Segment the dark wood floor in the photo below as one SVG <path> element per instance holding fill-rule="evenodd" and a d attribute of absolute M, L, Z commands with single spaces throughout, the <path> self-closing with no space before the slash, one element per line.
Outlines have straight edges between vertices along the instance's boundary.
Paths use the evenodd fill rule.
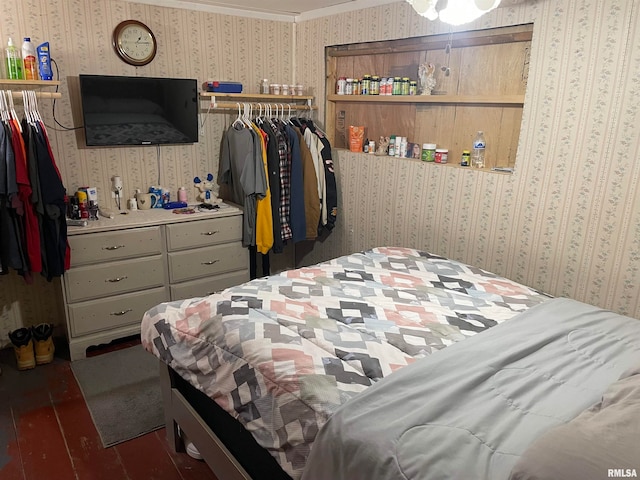
<path fill-rule="evenodd" d="M 164 428 L 138 438 L 104 449 L 70 367 L 70 362 L 63 346 L 57 346 L 55 362 L 26 371 L 18 371 L 12 348 L 0 350 L 0 366 L 2 370 L 0 377 L 0 480 L 99 480 L 215 480 L 216 478 L 204 462 L 193 459 L 184 453 L 173 453 L 166 441 Z M 90 356 L 126 346 L 122 344 L 92 351 Z"/>

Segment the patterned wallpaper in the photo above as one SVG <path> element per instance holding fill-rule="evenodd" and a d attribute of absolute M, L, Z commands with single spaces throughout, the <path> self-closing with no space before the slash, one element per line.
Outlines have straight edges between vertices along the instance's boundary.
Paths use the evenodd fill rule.
<path fill-rule="evenodd" d="M 36 45 L 44 41 L 50 41 L 51 54 L 56 63 L 61 85 L 62 98 L 56 101 L 54 122 L 52 100 L 39 100 L 39 108 L 47 124 L 55 156 L 68 192 L 73 192 L 81 185 L 97 186 L 100 205 L 116 208 L 110 196 L 110 177 L 117 174 L 123 178 L 125 196 L 130 196 L 134 190 L 160 184 L 170 188 L 174 194 L 179 186 L 186 186 L 191 200 L 196 196 L 192 178 L 210 173 L 217 174 L 220 140 L 223 129 L 232 122 L 236 114 L 203 113 L 200 117 L 202 126 L 199 143 L 187 146 L 167 146 L 157 147 L 86 148 L 76 131 L 63 129 L 56 121 L 65 127 L 82 126 L 78 87 L 78 73 L 196 78 L 200 84 L 208 79 L 241 81 L 247 92 L 257 92 L 259 79 L 266 78 L 282 83 L 293 83 L 293 23 L 151 6 L 116 0 L 8 0 L 0 2 L 0 41 L 5 45 L 9 35 L 20 45 L 23 36 L 31 36 Z M 7 333 L 16 327 L 48 321 L 64 325 L 60 281 L 49 283 L 37 277 L 34 286 L 26 285 L 22 278 L 14 273 L 0 278 L 0 346 L 8 344 Z M 136 68 L 118 60 L 111 45 L 112 29 L 124 19 L 138 19 L 151 27 L 158 41 L 158 53 L 152 64 Z M 200 106 L 206 110 L 209 102 L 203 101 Z M 62 329 L 56 329 L 57 334 L 62 335 Z"/>
<path fill-rule="evenodd" d="M 559 296 L 567 296 L 640 318 L 640 194 L 637 189 L 640 178 L 640 50 L 631 47 L 640 44 L 640 0 L 529 0 L 499 8 L 464 28 L 471 29 L 535 22 L 528 86 L 515 175 L 504 175 L 335 151 L 335 157 L 341 206 L 337 228 L 324 240 L 295 248 L 300 264 L 306 264 L 377 245 L 399 245 L 422 248 L 479 266 Z M 242 81 L 248 91 L 255 91 L 260 77 L 282 82 L 295 80 L 310 86 L 322 108 L 325 76 L 324 46 L 448 32 L 448 28 L 420 17 L 404 2 L 300 22 L 295 27 L 290 23 L 144 5 L 115 0 L 7 0 L 0 3 L 0 39 L 30 35 L 37 42 L 48 40 L 58 67 L 63 98 L 55 103 L 56 120 L 66 127 L 81 125 L 77 80 L 79 73 L 185 77 Z M 159 159 L 156 148 L 83 149 L 75 131 L 64 131 L 52 118 L 52 101 L 42 100 L 39 107 L 48 125 L 54 152 L 69 192 L 89 183 L 98 187 L 101 202 L 112 203 L 107 194 L 111 175 L 122 175 L 126 194 L 158 182 L 174 190 L 181 185 L 191 187 L 193 176 L 216 172 L 220 135 L 233 116 L 203 113 L 201 142 L 193 146 L 161 147 Z M 30 287 L 13 273 L 0 279 L 0 346 L 6 344 L 6 333 L 16 327 L 46 321 L 63 324 L 59 282 L 48 283 L 38 278 Z M 159 41 L 159 54 L 150 65 L 136 69 L 117 60 L 110 44 L 111 33 L 117 22 L 136 17 L 151 26 Z"/>
<path fill-rule="evenodd" d="M 640 138 L 640 50 L 632 47 L 640 44 L 640 0 L 532 0 L 496 9 L 465 29 L 485 28 L 535 22 L 528 84 L 515 174 L 505 175 L 339 151 L 334 154 L 339 182 L 339 221 L 333 234 L 300 260 L 304 263 L 380 245 L 400 245 L 420 248 L 473 264 L 558 296 L 565 296 L 640 318 Z M 303 22 L 297 29 L 297 60 L 302 81 L 314 84 L 320 98 L 324 93 L 324 46 L 443 33 L 442 25 L 420 18 L 405 2 Z"/>

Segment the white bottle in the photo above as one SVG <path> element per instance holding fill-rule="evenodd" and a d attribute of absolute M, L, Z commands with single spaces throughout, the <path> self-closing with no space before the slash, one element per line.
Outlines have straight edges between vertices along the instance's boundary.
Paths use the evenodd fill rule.
<path fill-rule="evenodd" d="M 25 80 L 39 80 L 37 69 L 38 71 L 37 62 L 36 51 L 35 47 L 31 41 L 29 37 L 25 37 L 22 46 L 22 51 L 23 73 Z"/>
<path fill-rule="evenodd" d="M 472 156 L 471 158 L 472 162 L 472 166 L 476 168 L 484 168 L 485 164 L 485 154 L 486 142 L 484 136 L 483 131 L 478 131 L 475 138 L 473 142 Z"/>

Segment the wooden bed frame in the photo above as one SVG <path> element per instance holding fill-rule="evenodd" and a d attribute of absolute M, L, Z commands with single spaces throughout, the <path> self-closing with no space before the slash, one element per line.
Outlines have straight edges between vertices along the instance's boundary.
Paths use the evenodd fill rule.
<path fill-rule="evenodd" d="M 195 410 L 176 386 L 176 374 L 165 362 L 159 361 L 160 380 L 163 400 L 167 440 L 171 448 L 178 452 L 185 452 L 185 446 L 179 430 L 183 431 L 198 449 L 204 460 L 218 478 L 226 480 L 251 480 L 250 476 L 235 458 L 219 438 Z"/>

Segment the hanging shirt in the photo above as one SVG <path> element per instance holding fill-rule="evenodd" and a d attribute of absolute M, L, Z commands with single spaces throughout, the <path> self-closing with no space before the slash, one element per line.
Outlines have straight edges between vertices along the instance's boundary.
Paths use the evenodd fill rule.
<path fill-rule="evenodd" d="M 10 125 L 2 123 L 0 130 L 0 152 L 3 170 L 6 170 L 6 185 L 3 183 L 0 198 L 0 250 L 1 274 L 8 274 L 11 268 L 23 276 L 27 271 L 29 266 L 24 247 L 24 223 L 14 207 L 22 204 L 18 198 L 18 186 L 15 179 L 15 158 L 11 138 L 13 134 Z"/>
<path fill-rule="evenodd" d="M 290 189 L 290 223 L 292 234 L 292 240 L 294 243 L 302 241 L 306 239 L 306 223 L 305 210 L 304 187 L 302 162 L 299 142 L 298 137 L 294 129 L 289 125 L 285 124 L 284 129 L 289 141 L 290 149 L 291 166 Z"/>
<path fill-rule="evenodd" d="M 18 191 L 17 198 L 20 204 L 16 209 L 17 213 L 23 217 L 24 225 L 24 245 L 29 263 L 29 271 L 34 272 L 42 272 L 42 259 L 40 247 L 40 232 L 39 223 L 31 201 L 32 189 L 28 173 L 26 150 L 22 135 L 17 121 L 13 120 L 10 124 L 12 131 L 12 144 L 15 157 L 15 165 L 16 179 L 18 186 Z"/>
<path fill-rule="evenodd" d="M 268 182 L 271 194 L 271 198 L 273 233 L 273 244 L 272 249 L 274 253 L 282 253 L 284 249 L 284 244 L 282 240 L 280 217 L 280 159 L 278 147 L 278 139 L 275 132 L 277 128 L 268 120 L 261 126 L 268 136 L 267 147 Z"/>
<path fill-rule="evenodd" d="M 256 210 L 256 245 L 258 253 L 266 254 L 272 248 L 274 240 L 273 235 L 273 226 L 271 204 L 271 193 L 268 180 L 266 182 L 266 189 L 264 197 L 257 199 Z M 268 177 L 267 152 L 267 145 L 268 135 L 254 124 L 251 124 L 258 137 L 260 142 L 261 158 L 265 176 L 265 181 Z"/>
<path fill-rule="evenodd" d="M 244 207 L 243 224 L 243 247 L 256 245 L 255 235 L 256 211 L 256 202 L 258 198 L 263 198 L 266 194 L 267 185 L 260 150 L 256 144 L 259 142 L 254 131 L 243 124 L 233 124 L 225 133 L 222 145 L 220 182 L 227 184 L 231 187 L 232 201 Z"/>
<path fill-rule="evenodd" d="M 28 157 L 35 156 L 39 180 L 40 204 L 37 210 L 41 236 L 42 260 L 42 274 L 50 281 L 54 277 L 61 276 L 68 267 L 67 261 L 69 257 L 67 237 L 66 212 L 66 190 L 62 182 L 45 133 L 40 124 L 36 123 L 28 126 L 25 131 L 33 137 L 34 152 L 28 151 Z"/>
<path fill-rule="evenodd" d="M 304 202 L 306 233 L 306 240 L 315 240 L 317 236 L 320 214 L 320 202 L 317 189 L 317 179 L 311 153 L 299 128 L 294 128 L 298 137 L 301 155 L 303 178 Z"/>
<path fill-rule="evenodd" d="M 290 223 L 291 191 L 291 160 L 290 151 L 286 135 L 279 124 L 275 131 L 277 140 L 279 160 L 280 197 L 279 210 L 280 224 L 281 228 L 280 233 L 283 244 L 292 238 L 292 233 Z"/>

